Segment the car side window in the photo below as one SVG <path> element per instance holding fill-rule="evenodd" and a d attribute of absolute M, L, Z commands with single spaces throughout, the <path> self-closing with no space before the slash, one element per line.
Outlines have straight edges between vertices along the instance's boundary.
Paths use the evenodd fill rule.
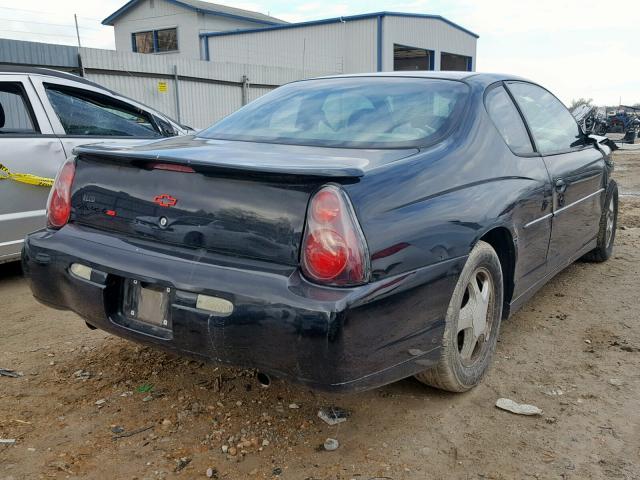
<path fill-rule="evenodd" d="M 529 154 L 534 152 L 532 144 L 521 117 L 510 97 L 502 85 L 489 90 L 485 98 L 485 104 L 489 115 L 494 124 L 506 143 L 515 154 Z"/>
<path fill-rule="evenodd" d="M 51 84 L 45 84 L 46 93 L 67 135 L 82 136 L 119 136 L 156 137 L 160 135 L 150 117 L 147 113 L 134 107 L 93 92 Z"/>
<path fill-rule="evenodd" d="M 0 136 L 4 134 L 15 135 L 32 135 L 40 132 L 33 118 L 27 96 L 21 84 L 16 82 L 0 82 Z"/>
<path fill-rule="evenodd" d="M 163 135 L 168 137 L 173 136 L 177 136 L 178 132 L 170 123 L 163 119 L 157 116 L 155 116 L 155 121 L 156 123 L 159 127 L 162 132 Z"/>
<path fill-rule="evenodd" d="M 585 143 L 583 136 L 575 119 L 563 104 L 549 92 L 538 86 L 526 83 L 512 82 L 507 85 L 523 113 L 528 124 L 539 152 L 543 154 L 548 154 L 561 152 L 582 147 Z"/>

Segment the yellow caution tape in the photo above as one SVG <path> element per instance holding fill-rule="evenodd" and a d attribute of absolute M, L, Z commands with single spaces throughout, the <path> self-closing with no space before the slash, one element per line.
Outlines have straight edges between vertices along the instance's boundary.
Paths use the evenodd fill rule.
<path fill-rule="evenodd" d="M 9 179 L 14 181 L 31 185 L 46 187 L 53 187 L 54 179 L 43 177 L 38 176 L 30 174 L 20 173 L 11 173 L 7 167 L 0 163 L 0 180 L 5 180 Z"/>

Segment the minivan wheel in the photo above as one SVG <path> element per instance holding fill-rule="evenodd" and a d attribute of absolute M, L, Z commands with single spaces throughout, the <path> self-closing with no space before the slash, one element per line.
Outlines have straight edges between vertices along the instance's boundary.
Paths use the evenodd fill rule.
<path fill-rule="evenodd" d="M 607 188 L 604 205 L 600 218 L 598 235 L 596 248 L 584 255 L 583 259 L 587 261 L 598 262 L 603 262 L 609 259 L 613 252 L 617 224 L 618 206 L 618 190 L 617 183 L 611 179 Z"/>
<path fill-rule="evenodd" d="M 465 392 L 478 384 L 490 366 L 494 354 L 502 316 L 503 290 L 503 281 L 501 265 L 495 250 L 486 242 L 479 241 L 471 252 L 456 285 L 447 311 L 445 328 L 440 359 L 434 367 L 415 376 L 421 382 L 440 389 L 455 392 Z"/>

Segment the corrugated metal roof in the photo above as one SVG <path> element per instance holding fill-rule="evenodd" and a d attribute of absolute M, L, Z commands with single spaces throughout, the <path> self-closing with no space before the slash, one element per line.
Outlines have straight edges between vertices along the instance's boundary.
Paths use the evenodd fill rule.
<path fill-rule="evenodd" d="M 286 24 L 287 22 L 261 13 L 199 0 L 163 0 L 176 5 L 205 14 L 207 14 L 223 16 L 256 22 L 266 25 L 271 25 Z M 119 17 L 138 4 L 140 0 L 131 0 L 102 21 L 102 25 L 113 25 Z"/>
<path fill-rule="evenodd" d="M 383 11 L 379 12 L 339 17 L 318 20 L 293 23 L 287 23 L 258 28 L 244 29 L 229 31 L 200 33 L 200 37 L 209 37 L 229 35 L 234 35 L 292 28 L 301 28 L 310 26 L 360 20 L 386 16 L 397 17 L 423 18 L 437 20 L 441 21 L 459 30 L 478 39 L 479 35 L 439 15 L 423 14 L 418 14 Z"/>
<path fill-rule="evenodd" d="M 17 40 L 5 39 L 0 39 L 0 63 L 22 65 L 34 65 L 50 67 L 67 68 L 75 69 L 78 68 L 78 48 L 71 46 L 50 44 Z"/>

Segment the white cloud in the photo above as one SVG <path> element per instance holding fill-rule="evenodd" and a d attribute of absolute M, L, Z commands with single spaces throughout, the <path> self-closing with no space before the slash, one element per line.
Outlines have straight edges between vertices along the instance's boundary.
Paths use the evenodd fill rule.
<path fill-rule="evenodd" d="M 334 4 L 323 4 L 312 2 L 292 5 L 290 9 L 278 11 L 276 16 L 290 22 L 301 22 L 315 19 L 330 18 L 338 17 L 352 14 L 353 12 L 350 5 L 338 3 Z"/>
<path fill-rule="evenodd" d="M 441 14 L 479 34 L 477 64 L 479 70 L 519 74 L 545 85 L 567 103 L 578 97 L 592 97 L 599 104 L 616 104 L 620 101 L 631 103 L 640 102 L 640 51 L 633 39 L 637 38 L 640 15 L 640 2 L 627 0 L 616 2 L 615 9 L 594 0 L 542 0 L 532 1 L 484 0 L 480 2 L 469 0 L 459 0 L 445 5 Z M 417 0 L 413 3 L 428 4 L 433 3 Z"/>
<path fill-rule="evenodd" d="M 78 15 L 80 34 L 82 45 L 97 48 L 114 48 L 113 28 L 100 25 L 101 20 L 123 5 L 123 0 L 102 0 L 98 3 L 90 1 L 74 0 L 58 0 L 54 2 L 45 2 L 37 0 L 22 0 L 18 3 L 14 0 L 0 0 L 0 37 L 32 41 L 73 45 L 77 45 L 76 32 L 74 22 L 74 13 Z"/>
<path fill-rule="evenodd" d="M 526 1 L 484 0 L 480 2 L 469 0 L 458 0 L 452 10 L 460 22 L 464 22 L 467 26 L 485 31 L 490 31 L 492 35 L 504 35 L 521 34 L 530 32 L 561 33 L 572 31 L 587 33 L 596 30 L 608 30 L 609 34 L 615 36 L 616 32 L 628 28 L 637 29 L 640 12 L 640 3 L 636 1 L 617 1 L 614 9 L 600 1 L 590 0 L 546 0 Z M 581 39 L 576 38 L 577 43 Z"/>

